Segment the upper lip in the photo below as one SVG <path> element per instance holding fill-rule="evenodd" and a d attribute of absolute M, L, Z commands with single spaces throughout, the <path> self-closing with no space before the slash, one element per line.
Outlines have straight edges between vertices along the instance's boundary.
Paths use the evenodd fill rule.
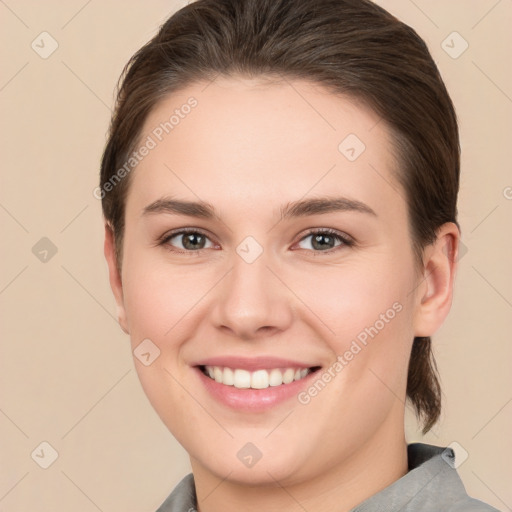
<path fill-rule="evenodd" d="M 196 362 L 191 366 L 209 366 L 228 367 L 234 369 L 244 369 L 248 371 L 254 371 L 262 369 L 287 368 L 311 368 L 319 365 L 305 363 L 294 360 L 274 357 L 270 356 L 263 356 L 250 358 L 246 357 L 228 356 L 218 356 L 216 357 L 206 358 Z"/>

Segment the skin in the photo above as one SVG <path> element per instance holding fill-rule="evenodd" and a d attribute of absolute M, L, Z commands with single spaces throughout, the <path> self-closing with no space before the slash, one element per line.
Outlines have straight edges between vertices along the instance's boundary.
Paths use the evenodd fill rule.
<path fill-rule="evenodd" d="M 369 109 L 305 81 L 281 82 L 230 77 L 191 86 L 166 98 L 150 114 L 141 133 L 145 137 L 193 95 L 199 103 L 136 167 L 128 193 L 122 271 L 119 275 L 114 256 L 112 232 L 106 224 L 105 251 L 121 327 L 130 335 L 133 350 L 147 337 L 160 349 L 160 356 L 148 367 L 133 359 L 143 388 L 164 423 L 189 453 L 201 512 L 241 510 L 332 510 L 347 511 L 407 473 L 404 413 L 408 361 L 414 336 L 430 336 L 440 327 L 450 309 L 459 233 L 455 224 L 448 223 L 439 228 L 437 241 L 424 250 L 424 268 L 418 273 L 412 250 L 404 192 L 392 174 L 397 167 L 387 126 Z M 224 355 L 284 357 L 330 367 L 364 328 L 372 325 L 397 301 L 403 309 L 305 406 L 293 398 L 263 413 L 240 412 L 217 402 L 204 388 L 191 364 L 201 358 Z M 341 196 L 366 203 L 377 215 L 356 211 L 337 211 L 281 220 L 280 208 L 299 199 Z M 143 214 L 144 207 L 167 195 L 182 200 L 209 202 L 218 214 L 213 220 L 166 213 Z M 351 247 L 340 242 L 329 254 L 313 246 L 308 230 L 330 228 L 355 239 Z M 178 228 L 197 228 L 209 235 L 204 249 L 187 251 L 180 235 L 159 246 L 158 238 Z M 352 163 L 337 149 L 341 141 L 351 132 L 364 142 L 366 150 Z M 249 235 L 264 249 L 260 257 L 250 264 L 238 255 L 235 248 Z M 248 469 L 237 457 L 238 451 L 249 441 L 263 454 L 257 464 Z"/>

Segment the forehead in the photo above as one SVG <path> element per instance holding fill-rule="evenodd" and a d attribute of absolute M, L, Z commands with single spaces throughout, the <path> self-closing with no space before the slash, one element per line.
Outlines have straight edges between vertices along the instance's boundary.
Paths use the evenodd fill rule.
<path fill-rule="evenodd" d="M 389 131 L 385 123 L 370 109 L 352 99 L 331 93 L 319 85 L 304 81 L 233 78 L 218 78 L 212 82 L 197 83 L 168 96 L 153 109 L 143 127 L 139 145 L 150 140 L 152 148 L 136 167 L 129 194 L 140 207 L 163 192 L 162 187 L 168 186 L 170 190 L 189 197 L 248 198 L 265 191 L 266 201 L 283 199 L 283 194 L 289 194 L 291 201 L 303 196 L 309 191 L 324 194 L 341 185 L 344 193 L 364 200 L 380 192 L 382 201 L 388 197 L 396 202 L 396 183 L 384 191 L 383 186 L 394 181 L 392 170 L 396 168 Z"/>

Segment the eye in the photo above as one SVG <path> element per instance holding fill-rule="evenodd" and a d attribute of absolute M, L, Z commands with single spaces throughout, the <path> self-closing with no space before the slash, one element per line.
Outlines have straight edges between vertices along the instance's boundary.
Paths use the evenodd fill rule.
<path fill-rule="evenodd" d="M 165 234 L 158 243 L 164 246 L 170 250 L 180 253 L 196 253 L 204 249 L 209 249 L 218 247 L 209 237 L 206 233 L 194 228 L 189 228 Z M 312 251 L 315 253 L 329 253 L 334 251 L 343 246 L 352 246 L 355 242 L 348 236 L 331 229 L 319 229 L 311 231 L 296 244 L 298 248 Z"/>
<path fill-rule="evenodd" d="M 298 244 L 299 248 L 302 249 L 312 250 L 315 252 L 331 252 L 341 246 L 350 246 L 354 245 L 354 241 L 347 236 L 340 233 L 334 230 L 328 229 L 318 230 L 312 231 L 300 240 Z"/>
<path fill-rule="evenodd" d="M 170 246 L 170 249 L 179 252 L 196 252 L 203 249 L 212 248 L 214 245 L 207 235 L 196 229 L 183 229 L 179 231 L 165 235 L 162 239 L 160 243 L 162 245 Z"/>

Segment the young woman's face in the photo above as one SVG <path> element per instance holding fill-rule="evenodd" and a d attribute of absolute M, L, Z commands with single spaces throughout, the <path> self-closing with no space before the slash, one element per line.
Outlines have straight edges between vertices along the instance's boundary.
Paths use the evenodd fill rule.
<path fill-rule="evenodd" d="M 194 465 L 222 477 L 254 483 L 280 481 L 283 485 L 308 479 L 341 464 L 354 471 L 358 453 L 372 454 L 391 441 L 403 442 L 403 420 L 408 358 L 417 328 L 419 295 L 424 291 L 414 265 L 405 198 L 393 175 L 397 169 L 386 124 L 371 111 L 302 81 L 276 83 L 220 78 L 213 82 L 193 85 L 161 102 L 148 118 L 139 142 L 149 148 L 134 171 L 127 199 L 122 282 L 121 318 L 124 328 L 130 333 L 137 371 L 146 394 L 165 424 L 190 454 Z M 204 374 L 209 370 L 217 381 Z"/>

